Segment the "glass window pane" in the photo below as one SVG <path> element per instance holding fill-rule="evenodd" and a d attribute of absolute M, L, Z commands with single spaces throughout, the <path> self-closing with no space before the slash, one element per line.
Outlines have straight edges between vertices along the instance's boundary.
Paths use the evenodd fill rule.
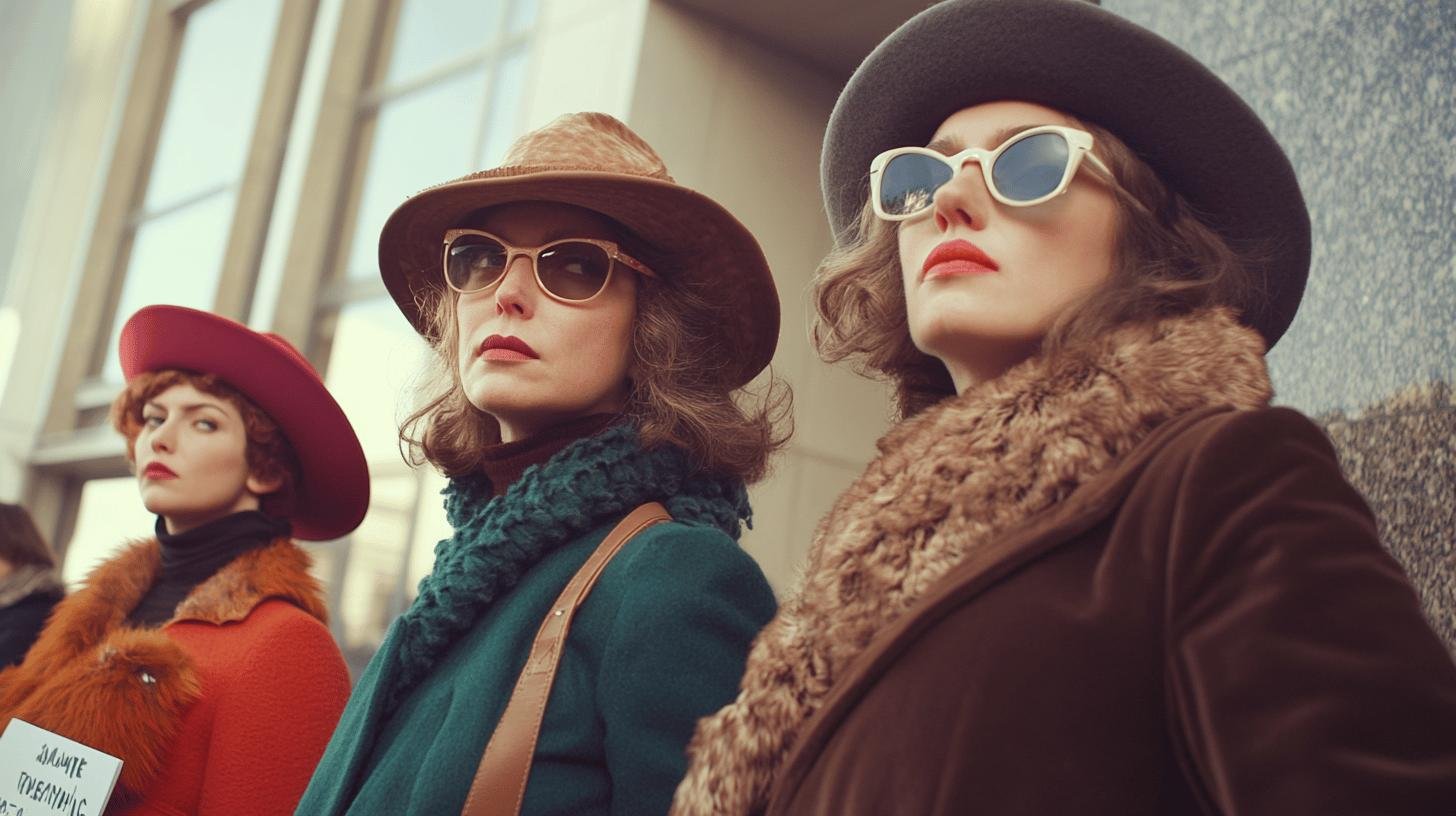
<path fill-rule="evenodd" d="M 371 499 L 369 511 L 360 527 L 353 533 L 339 601 L 339 608 L 333 611 L 338 617 L 342 630 L 341 642 L 348 649 L 374 650 L 381 641 L 389 624 L 404 608 L 403 574 L 409 537 L 409 521 L 416 497 L 418 477 L 397 460 L 393 465 L 371 469 Z"/>
<path fill-rule="evenodd" d="M 321 0 L 310 45 L 294 118 L 291 127 L 284 163 L 278 185 L 266 238 L 266 244 L 256 284 L 248 325 L 255 327 L 267 327 L 272 325 L 294 223 L 299 213 L 304 178 L 310 166 L 309 151 L 321 110 L 325 78 L 331 57 L 331 45 L 335 41 L 343 10 L 343 0 Z"/>
<path fill-rule="evenodd" d="M 515 0 L 512 5 L 507 31 L 512 35 L 522 33 L 534 25 L 538 11 L 538 0 Z"/>
<path fill-rule="evenodd" d="M 501 24 L 503 0 L 407 0 L 401 10 L 385 84 L 393 84 L 419 75 L 446 62 L 490 46 L 495 42 Z"/>
<path fill-rule="evenodd" d="M 128 542 L 153 535 L 156 517 L 147 511 L 142 503 L 135 479 L 131 477 L 89 480 L 83 485 L 75 530 L 67 548 L 62 569 L 62 577 L 68 587 L 75 588 L 97 564 L 112 556 Z"/>
<path fill-rule="evenodd" d="M 235 195 L 230 193 L 213 197 L 143 224 L 136 233 L 120 300 L 106 347 L 102 373 L 106 379 L 119 383 L 122 379 L 116 349 L 121 327 L 129 316 L 143 306 L 160 303 L 210 310 L 215 299 L 223 254 L 235 203 Z"/>
<path fill-rule="evenodd" d="M 382 297 L 350 304 L 339 312 L 325 378 L 326 384 L 349 418 L 371 465 L 402 461 L 397 443 L 399 423 L 413 407 L 413 389 L 429 353 L 428 347 L 389 297 Z"/>
<path fill-rule="evenodd" d="M 432 570 L 435 554 L 435 547 L 438 542 L 451 536 L 453 531 L 444 514 L 444 498 L 441 494 L 447 483 L 446 478 L 433 468 L 428 466 L 421 471 L 422 481 L 416 511 L 414 539 L 408 565 L 408 575 L 406 585 L 406 602 L 412 602 L 416 595 L 419 582 Z"/>
<path fill-rule="evenodd" d="M 510 145 L 519 134 L 529 50 L 527 46 L 521 46 L 504 56 L 497 68 L 491 100 L 491 110 L 485 125 L 485 135 L 478 164 L 480 168 L 495 167 L 501 163 Z"/>
<path fill-rule="evenodd" d="M 378 298 L 345 306 L 338 316 L 326 383 L 349 417 L 364 448 L 371 470 L 371 505 L 363 523 L 352 536 L 337 613 L 343 630 L 343 642 L 352 649 L 376 647 L 387 627 L 413 593 L 404 583 L 420 476 L 403 462 L 397 444 L 398 422 L 413 408 L 414 386 L 430 352 L 389 298 Z"/>
<path fill-rule="evenodd" d="M 236 182 L 242 173 L 277 25 L 281 0 L 213 0 L 188 16 L 179 59 L 145 199 L 147 210 L 154 210 L 215 187 Z"/>
<path fill-rule="evenodd" d="M 380 231 L 389 214 L 406 198 L 424 188 L 480 169 L 470 166 L 479 135 L 486 84 L 484 67 L 388 104 L 379 112 L 346 268 L 349 278 L 369 278 L 378 276 L 377 248 Z"/>

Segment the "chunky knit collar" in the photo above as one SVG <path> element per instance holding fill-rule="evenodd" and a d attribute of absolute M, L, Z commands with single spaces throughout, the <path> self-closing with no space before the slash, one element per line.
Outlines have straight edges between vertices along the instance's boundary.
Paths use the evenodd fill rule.
<path fill-rule="evenodd" d="M 418 597 L 397 623 L 394 673 L 384 699 L 390 708 L 404 697 L 497 600 L 505 596 L 545 554 L 648 501 L 662 501 L 678 523 L 718 528 L 736 540 L 750 513 L 746 490 L 740 479 L 716 477 L 699 471 L 684 452 L 670 444 L 643 448 L 634 426 L 625 422 L 571 444 L 543 464 L 529 467 L 503 495 L 493 497 L 489 479 L 479 474 L 453 479 L 444 491 L 446 513 L 455 535 L 436 544 L 434 569 L 420 584 Z"/>
<path fill-rule="evenodd" d="M 676 795 L 673 814 L 747 814 L 761 811 L 781 766 L 808 720 L 871 641 L 971 552 L 1050 510 L 1091 480 L 1111 470 L 1160 425 L 1194 410 L 1226 404 L 1244 410 L 1266 406 L 1272 395 L 1260 336 L 1221 309 L 1117 328 L 1089 344 L 1030 359 L 997 378 L 942 401 L 891 429 L 879 442 L 880 454 L 841 496 L 814 536 L 802 588 L 785 602 L 750 650 L 739 699 L 697 725 L 687 775 Z"/>

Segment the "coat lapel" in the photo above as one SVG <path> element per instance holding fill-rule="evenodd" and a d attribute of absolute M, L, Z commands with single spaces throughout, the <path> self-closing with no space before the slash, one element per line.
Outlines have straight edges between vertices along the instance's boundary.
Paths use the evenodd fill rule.
<path fill-rule="evenodd" d="M 770 814 L 783 812 L 781 799 L 792 795 L 842 721 L 874 684 L 925 631 L 1029 564 L 1082 535 L 1115 514 L 1147 464 L 1169 439 L 1207 418 L 1231 410 L 1224 406 L 1195 411 L 1163 424 L 1112 471 L 1094 479 L 1061 505 L 972 553 L 946 575 L 898 619 L 878 634 L 827 696 L 821 708 L 806 723 L 804 734 L 794 745 L 773 788 L 776 795 L 767 810 Z"/>

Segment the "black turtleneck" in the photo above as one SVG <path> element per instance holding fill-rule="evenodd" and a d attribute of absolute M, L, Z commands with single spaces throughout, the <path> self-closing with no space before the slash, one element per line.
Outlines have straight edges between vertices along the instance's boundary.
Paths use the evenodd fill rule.
<path fill-rule="evenodd" d="M 175 535 L 167 532 L 164 519 L 158 517 L 155 530 L 160 546 L 160 566 L 154 583 L 128 617 L 128 624 L 139 627 L 157 626 L 171 619 L 178 605 L 196 587 L 240 555 L 291 533 L 288 521 L 273 518 L 255 509 L 231 514 Z"/>

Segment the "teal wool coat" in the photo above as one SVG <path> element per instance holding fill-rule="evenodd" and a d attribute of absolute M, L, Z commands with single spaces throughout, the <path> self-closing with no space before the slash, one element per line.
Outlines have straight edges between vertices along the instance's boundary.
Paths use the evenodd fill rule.
<path fill-rule="evenodd" d="M 734 540 L 749 511 L 742 483 L 696 476 L 683 455 L 674 449 L 641 450 L 630 427 L 618 426 L 571 445 L 543 465 L 529 469 L 505 495 L 492 500 L 485 480 L 457 480 L 446 490 L 446 509 L 457 535 L 437 546 L 436 564 L 413 606 L 397 620 L 359 681 L 298 809 L 298 814 L 459 814 L 483 751 L 506 705 L 540 622 L 566 583 L 615 524 L 639 503 L 659 499 L 675 517 L 638 535 L 612 561 L 575 617 L 547 708 L 523 804 L 522 814 L 664 814 L 686 767 L 685 749 L 697 720 L 733 699 L 752 637 L 776 612 L 772 593 L 760 570 Z"/>

